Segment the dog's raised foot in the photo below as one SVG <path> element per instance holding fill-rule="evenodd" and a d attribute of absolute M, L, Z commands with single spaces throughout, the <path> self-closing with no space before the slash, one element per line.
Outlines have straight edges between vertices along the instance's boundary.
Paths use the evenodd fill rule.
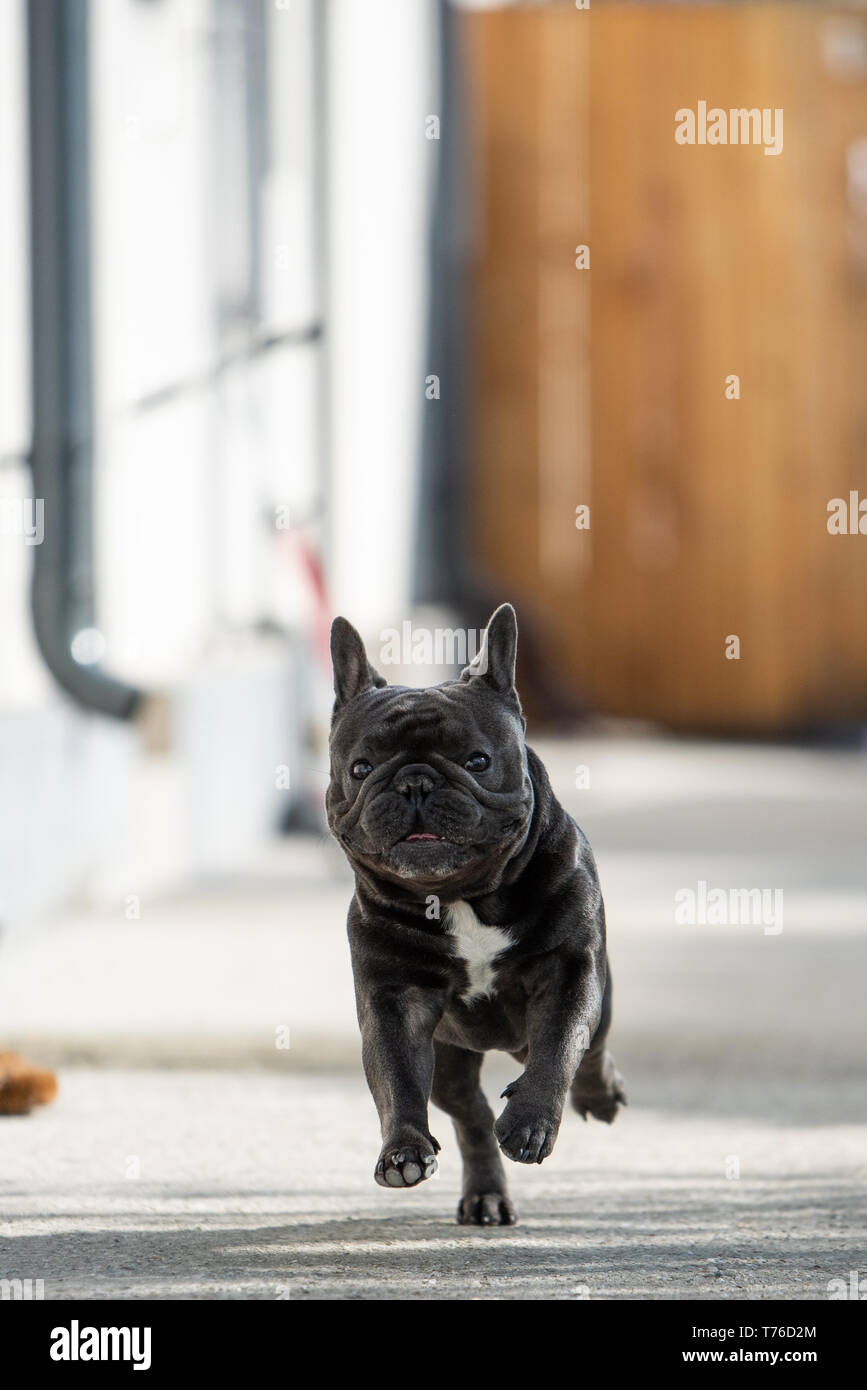
<path fill-rule="evenodd" d="M 458 1223 L 464 1225 L 514 1225 L 517 1221 L 517 1214 L 511 1201 L 505 1193 L 498 1191 L 471 1192 L 464 1195 L 458 1205 L 457 1214 Z"/>
<path fill-rule="evenodd" d="M 438 1165 L 434 1150 L 426 1146 L 414 1144 L 386 1146 L 377 1163 L 374 1175 L 376 1181 L 380 1186 L 392 1188 L 403 1188 L 412 1187 L 429 1178 L 437 1171 Z M 438 1149 L 435 1139 L 432 1144 Z"/>
<path fill-rule="evenodd" d="M 605 1088 L 584 1088 L 581 1083 L 580 1073 L 573 1082 L 570 1091 L 571 1105 L 586 1120 L 590 1116 L 604 1123 L 612 1124 L 620 1108 L 628 1104 L 623 1078 L 615 1069 Z"/>
<path fill-rule="evenodd" d="M 495 1123 L 494 1130 L 501 1151 L 513 1161 L 527 1164 L 540 1163 L 553 1151 L 559 1128 L 559 1119 L 522 1109 L 519 1101 L 511 1100 Z"/>

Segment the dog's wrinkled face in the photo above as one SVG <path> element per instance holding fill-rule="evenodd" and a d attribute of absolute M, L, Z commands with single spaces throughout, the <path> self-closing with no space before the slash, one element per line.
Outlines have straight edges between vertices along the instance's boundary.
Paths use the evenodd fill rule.
<path fill-rule="evenodd" d="M 517 632 L 513 608 L 505 604 L 491 618 L 480 654 L 458 680 L 427 689 L 389 687 L 368 662 L 359 634 L 343 619 L 337 619 L 331 632 L 336 696 L 331 735 L 331 780 L 327 795 L 328 823 L 356 869 L 419 892 L 484 892 L 498 882 L 504 868 L 526 839 L 533 808 L 533 789 L 528 775 L 521 709 L 513 681 Z"/>

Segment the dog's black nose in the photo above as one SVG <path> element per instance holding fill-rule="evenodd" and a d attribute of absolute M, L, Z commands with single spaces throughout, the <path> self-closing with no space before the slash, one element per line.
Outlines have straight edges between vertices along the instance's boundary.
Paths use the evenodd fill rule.
<path fill-rule="evenodd" d="M 411 802 L 420 803 L 438 785 L 441 780 L 429 767 L 422 765 L 411 765 L 400 770 L 393 780 L 393 786 L 394 790 Z"/>

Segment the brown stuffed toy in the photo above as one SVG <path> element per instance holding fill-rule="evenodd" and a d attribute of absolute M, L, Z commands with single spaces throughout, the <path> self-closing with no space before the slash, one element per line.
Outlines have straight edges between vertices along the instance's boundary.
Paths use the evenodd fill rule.
<path fill-rule="evenodd" d="M 53 1072 L 34 1066 L 18 1055 L 10 1052 L 0 1052 L 0 1115 L 23 1115 L 29 1113 L 35 1105 L 49 1103 L 57 1094 L 57 1080 Z"/>

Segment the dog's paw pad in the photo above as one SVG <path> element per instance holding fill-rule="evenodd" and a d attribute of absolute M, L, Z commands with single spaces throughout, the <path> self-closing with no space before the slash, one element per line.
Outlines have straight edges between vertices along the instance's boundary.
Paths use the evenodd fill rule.
<path fill-rule="evenodd" d="M 517 1214 L 511 1201 L 504 1193 L 496 1192 L 468 1193 L 462 1198 L 457 1211 L 457 1222 L 463 1225 L 514 1225 L 517 1220 Z"/>
<path fill-rule="evenodd" d="M 438 1164 L 434 1153 L 422 1150 L 415 1146 L 405 1146 L 398 1148 L 386 1149 L 380 1157 L 375 1170 L 375 1180 L 379 1185 L 395 1188 L 412 1187 L 429 1178 L 437 1171 Z"/>

